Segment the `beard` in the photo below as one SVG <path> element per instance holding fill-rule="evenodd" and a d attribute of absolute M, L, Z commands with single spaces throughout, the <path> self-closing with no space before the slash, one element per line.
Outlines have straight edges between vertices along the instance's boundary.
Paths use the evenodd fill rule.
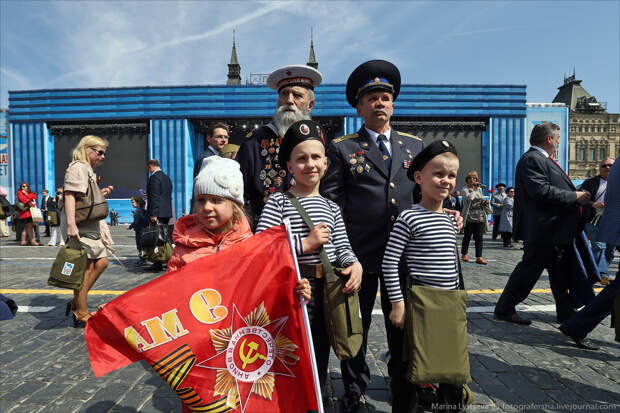
<path fill-rule="evenodd" d="M 278 107 L 273 117 L 273 120 L 280 137 L 283 137 L 286 132 L 291 125 L 298 121 L 303 120 L 307 120 L 311 119 L 310 113 L 306 110 L 302 110 L 298 108 L 294 105 L 283 105 Z"/>

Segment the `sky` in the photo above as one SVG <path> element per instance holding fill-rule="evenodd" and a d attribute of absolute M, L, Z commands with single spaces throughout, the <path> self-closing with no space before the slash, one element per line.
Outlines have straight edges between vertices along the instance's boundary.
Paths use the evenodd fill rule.
<path fill-rule="evenodd" d="M 243 83 L 250 73 L 268 73 L 282 65 L 307 63 L 312 27 L 316 55 L 325 83 L 345 83 L 352 70 L 364 61 L 377 58 L 391 61 L 399 66 L 404 84 L 498 84 L 527 85 L 527 102 L 551 102 L 565 76 L 574 73 L 588 92 L 607 104 L 609 112 L 620 113 L 620 0 L 476 1 L 227 1 L 88 1 L 0 0 L 0 107 L 8 107 L 8 90 L 142 86 L 225 84 L 234 28 Z"/>

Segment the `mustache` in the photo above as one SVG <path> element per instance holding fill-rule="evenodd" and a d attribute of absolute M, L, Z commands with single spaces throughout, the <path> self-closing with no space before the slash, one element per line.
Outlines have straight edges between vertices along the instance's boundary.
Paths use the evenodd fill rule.
<path fill-rule="evenodd" d="M 373 115 L 379 113 L 381 113 L 387 116 L 388 114 L 387 110 L 383 108 L 375 108 L 377 109 L 373 109 Z"/>

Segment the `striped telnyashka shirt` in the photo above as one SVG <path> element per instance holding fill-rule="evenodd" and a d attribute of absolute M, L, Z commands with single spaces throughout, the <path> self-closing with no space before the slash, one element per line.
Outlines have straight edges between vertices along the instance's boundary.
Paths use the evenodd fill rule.
<path fill-rule="evenodd" d="M 391 302 L 403 301 L 399 280 L 398 265 L 401 257 L 404 253 L 407 266 L 408 276 L 412 278 L 411 284 L 429 286 L 444 289 L 457 289 L 459 283 L 455 252 L 456 238 L 456 231 L 451 216 L 441 213 L 428 210 L 416 203 L 409 209 L 403 211 L 396 220 L 387 245 L 382 264 L 383 275 L 389 298 Z"/>
<path fill-rule="evenodd" d="M 329 242 L 323 245 L 327 253 L 330 262 L 335 263 L 339 266 L 344 267 L 358 261 L 351 248 L 339 207 L 335 202 L 319 196 L 297 198 L 306 211 L 314 225 L 325 222 L 330 232 Z M 321 264 L 318 251 L 305 254 L 302 247 L 302 240 L 309 235 L 310 230 L 300 215 L 284 194 L 280 193 L 274 193 L 269 198 L 262 212 L 256 229 L 257 233 L 265 230 L 273 226 L 281 225 L 286 217 L 291 220 L 291 228 L 299 264 Z"/>

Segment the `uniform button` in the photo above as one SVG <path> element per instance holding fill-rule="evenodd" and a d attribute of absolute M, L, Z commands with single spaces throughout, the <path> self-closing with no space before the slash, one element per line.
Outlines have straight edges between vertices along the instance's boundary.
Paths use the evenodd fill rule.
<path fill-rule="evenodd" d="M 395 186 L 394 182 L 390 182 L 389 185 L 391 188 L 394 188 Z"/>
<path fill-rule="evenodd" d="M 393 197 L 390 202 L 391 202 L 392 205 L 395 205 L 397 203 L 395 199 Z"/>
<path fill-rule="evenodd" d="M 391 222 L 394 222 L 395 220 L 395 216 L 391 216 L 390 218 Z"/>

